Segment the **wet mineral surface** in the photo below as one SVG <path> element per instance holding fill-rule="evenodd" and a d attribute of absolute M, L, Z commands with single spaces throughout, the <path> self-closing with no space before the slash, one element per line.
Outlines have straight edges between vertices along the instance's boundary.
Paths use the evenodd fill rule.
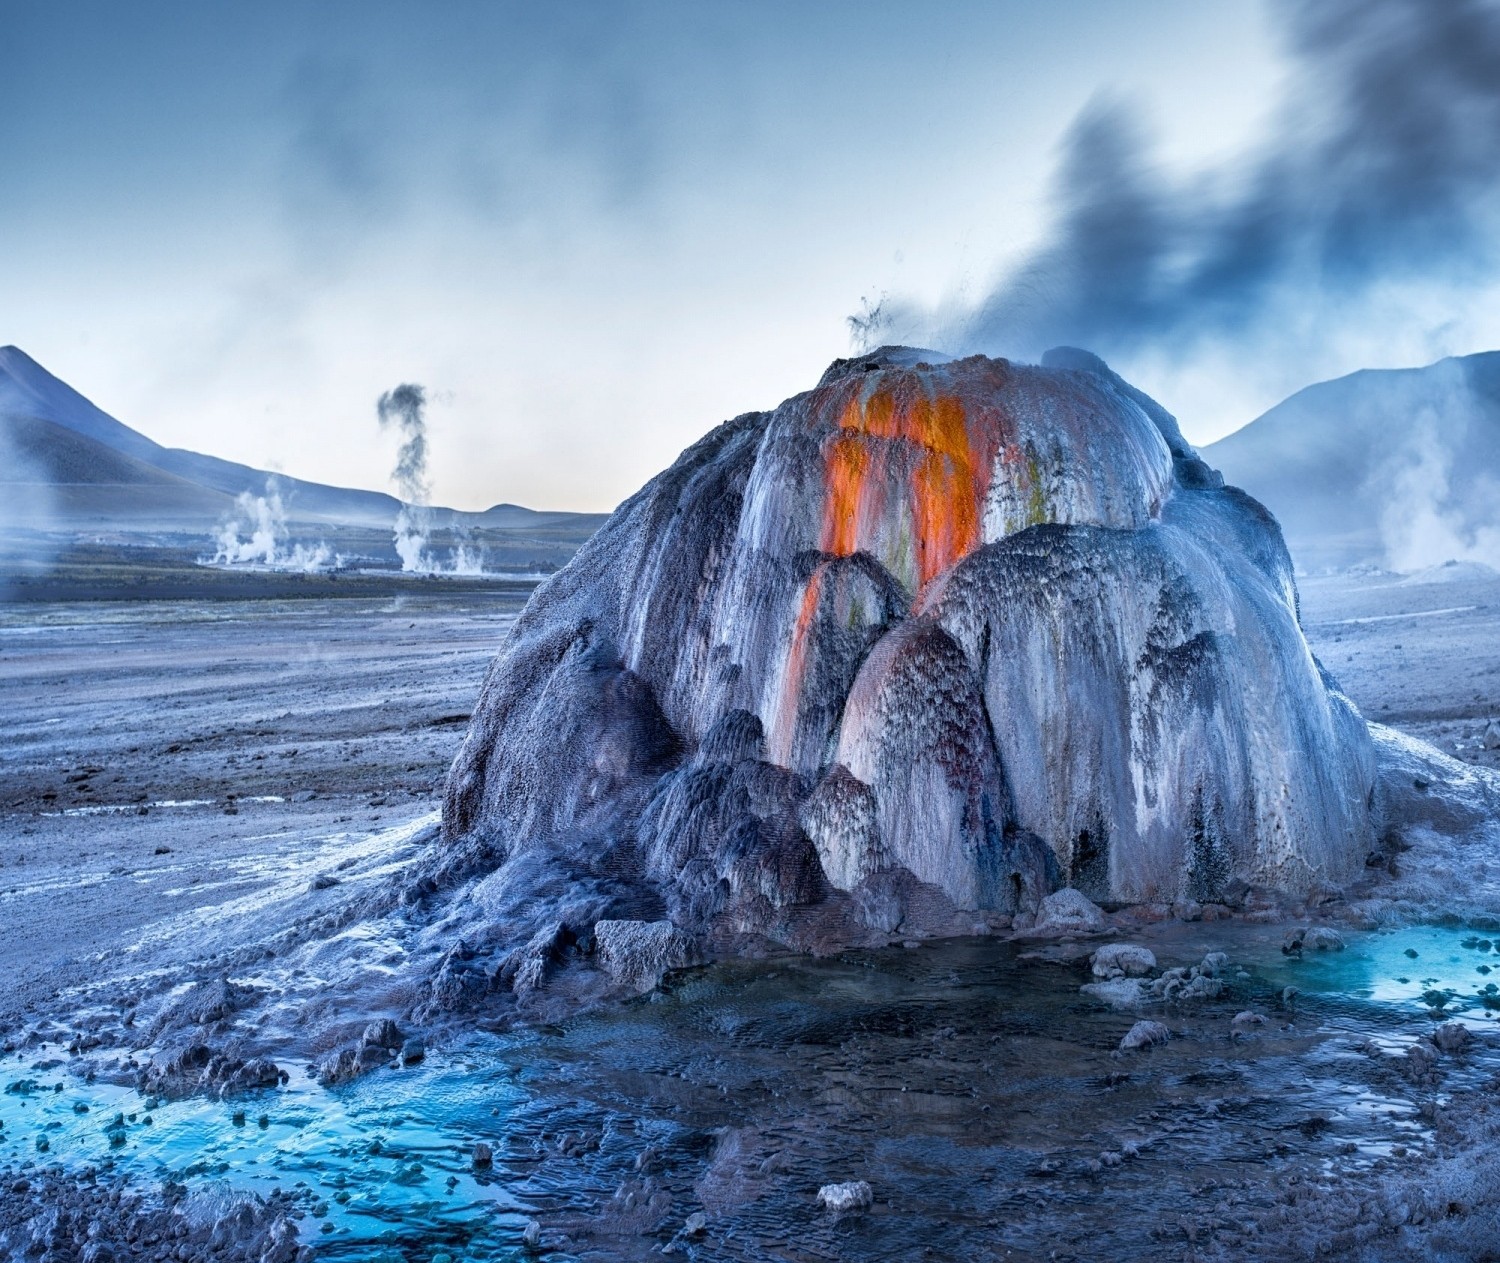
<path fill-rule="evenodd" d="M 1500 932 L 1448 926 L 1297 939 L 1282 926 L 1237 922 L 1147 925 L 1131 940 L 1156 958 L 1144 981 L 1199 971 L 1201 998 L 1115 1008 L 1079 988 L 1099 981 L 1090 959 L 1110 939 L 954 940 L 836 956 L 729 962 L 673 975 L 658 992 L 551 1025 L 486 1034 L 326 1090 L 297 1067 L 284 1087 L 222 1099 L 167 1100 L 70 1074 L 67 1052 L 33 1039 L 0 1060 L 0 1161 L 6 1190 L 52 1167 L 180 1189 L 179 1198 L 275 1193 L 317 1258 L 372 1260 L 655 1257 L 664 1251 L 705 1259 L 1119 1258 L 1184 1257 L 1275 1248 L 1295 1256 L 1342 1241 L 1345 1185 L 1358 1186 L 1385 1258 L 1484 1224 L 1500 1202 L 1500 1181 L 1469 1151 L 1478 1191 L 1438 1214 L 1410 1189 L 1431 1188 L 1454 1124 L 1490 1116 L 1500 1049 Z M 819 1205 L 820 1188 L 865 1180 L 872 1204 L 838 1213 Z M 1125 1052 L 1120 1045 L 1138 1021 L 1162 1023 L 1168 1038 Z M 117 1245 L 113 1258 L 157 1257 Z"/>

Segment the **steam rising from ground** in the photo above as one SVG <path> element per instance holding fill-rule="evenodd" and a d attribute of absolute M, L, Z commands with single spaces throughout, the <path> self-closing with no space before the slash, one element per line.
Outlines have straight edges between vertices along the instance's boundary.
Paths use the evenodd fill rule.
<path fill-rule="evenodd" d="M 1496 426 L 1495 404 L 1477 393 L 1457 362 L 1450 361 L 1423 373 L 1420 393 L 1412 388 L 1405 409 L 1411 425 L 1403 443 L 1393 448 L 1373 470 L 1369 481 L 1383 503 L 1380 525 L 1388 568 L 1403 573 L 1427 569 L 1451 561 L 1478 562 L 1500 569 L 1500 478 L 1484 469 L 1484 450 L 1475 450 L 1484 428 Z M 1472 466 L 1463 468 L 1465 456 Z"/>
<path fill-rule="evenodd" d="M 429 489 L 426 470 L 427 448 L 425 412 L 426 396 L 422 385 L 403 383 L 381 395 L 377 403 L 377 414 L 381 428 L 394 427 L 402 439 L 392 477 L 403 505 L 395 521 L 395 546 L 405 572 L 431 572 L 433 564 L 426 551 L 431 529 L 431 513 L 428 507 Z"/>
<path fill-rule="evenodd" d="M 269 476 L 266 482 L 265 494 L 257 497 L 243 491 L 237 498 L 235 512 L 221 524 L 217 538 L 217 549 L 211 560 L 212 564 L 252 566 L 309 573 L 327 568 L 333 561 L 331 550 L 324 541 L 314 545 L 290 543 L 286 511 L 277 477 Z"/>
<path fill-rule="evenodd" d="M 45 535 L 54 528 L 53 495 L 46 472 L 35 467 L 12 440 L 8 423 L 0 416 L 0 565 L 6 570 L 49 570 L 56 554 L 56 543 Z M 0 576 L 0 600 L 6 596 L 6 582 Z"/>
<path fill-rule="evenodd" d="M 483 552 L 474 546 L 469 532 L 458 524 L 453 527 L 456 542 L 446 563 L 438 561 L 429 551 L 433 524 L 427 468 L 426 391 L 420 384 L 404 383 L 382 394 L 377 402 L 377 417 L 382 428 L 394 428 L 402 438 L 391 477 L 403 502 L 395 522 L 394 546 L 401 559 L 403 572 L 434 574 L 477 575 L 483 573 Z"/>

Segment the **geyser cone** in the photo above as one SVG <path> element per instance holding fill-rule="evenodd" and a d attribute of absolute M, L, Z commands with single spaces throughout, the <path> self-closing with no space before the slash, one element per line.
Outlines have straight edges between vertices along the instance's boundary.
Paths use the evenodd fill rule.
<path fill-rule="evenodd" d="M 833 365 L 814 390 L 720 426 L 622 506 L 568 567 L 539 589 L 494 663 L 446 793 L 444 829 L 458 867 L 496 867 L 481 889 L 497 917 L 517 915 L 545 870 L 559 920 L 612 916 L 671 920 L 692 935 L 761 934 L 840 941 L 958 927 L 1027 908 L 1058 883 L 1115 902 L 1215 899 L 1239 882 L 1299 893 L 1354 877 L 1376 836 L 1373 755 L 1364 723 L 1322 672 L 1299 630 L 1291 564 L 1273 518 L 1197 460 L 1167 413 L 1084 352 L 1056 351 L 1038 367 L 890 347 Z"/>

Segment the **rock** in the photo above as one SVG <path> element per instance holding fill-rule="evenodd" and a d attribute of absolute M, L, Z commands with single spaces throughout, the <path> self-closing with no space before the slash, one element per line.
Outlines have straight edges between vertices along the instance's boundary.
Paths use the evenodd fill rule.
<path fill-rule="evenodd" d="M 482 1142 L 477 1142 L 474 1147 L 471 1157 L 471 1165 L 475 1170 L 489 1169 L 493 1164 L 493 1150 L 489 1144 Z"/>
<path fill-rule="evenodd" d="M 1169 1041 L 1172 1036 L 1170 1029 L 1161 1022 L 1150 1020 L 1142 1020 L 1135 1023 L 1121 1040 L 1119 1046 L 1120 1051 L 1139 1050 Z"/>
<path fill-rule="evenodd" d="M 873 1191 L 871 1185 L 863 1180 L 849 1182 L 828 1184 L 821 1187 L 818 1192 L 818 1201 L 822 1207 L 835 1213 L 841 1213 L 869 1208 L 873 1203 Z"/>
<path fill-rule="evenodd" d="M 228 1096 L 240 1093 L 276 1087 L 282 1080 L 282 1072 L 276 1064 L 267 1059 L 257 1058 L 243 1064 L 223 1079 L 220 1089 L 221 1096 Z"/>
<path fill-rule="evenodd" d="M 485 950 L 515 950 L 552 925 L 656 917 L 696 943 L 836 949 L 899 933 L 905 941 L 970 932 L 994 913 L 1045 933 L 1097 932 L 1105 925 L 1097 905 L 1148 903 L 1173 890 L 1209 912 L 1244 900 L 1249 889 L 1305 894 L 1354 881 L 1379 837 L 1375 758 L 1363 721 L 1320 671 L 1299 629 L 1292 562 L 1270 514 L 1201 465 L 1168 413 L 1092 357 L 1062 347 L 1037 366 L 888 346 L 831 366 L 814 390 L 719 426 L 622 506 L 562 571 L 538 588 L 495 658 L 444 791 L 441 869 L 464 876 L 504 941 Z M 677 940 L 660 962 L 649 951 L 602 962 L 621 983 L 642 990 L 680 959 Z M 447 963 L 434 983 L 434 1006 L 456 1012 L 485 994 L 473 970 Z M 520 961 L 513 989 L 518 997 L 549 983 L 549 956 Z M 407 893 L 415 903 L 438 891 L 426 874 Z"/>
<path fill-rule="evenodd" d="M 1484 750 L 1495 750 L 1500 749 L 1500 721 L 1491 718 L 1485 725 L 1480 739 Z"/>
<path fill-rule="evenodd" d="M 1406 1069 L 1409 1077 L 1418 1082 L 1428 1081 L 1434 1077 L 1436 1065 L 1440 1055 L 1437 1046 L 1429 1039 L 1419 1039 L 1406 1050 Z"/>
<path fill-rule="evenodd" d="M 409 1037 L 402 1043 L 400 1051 L 400 1060 L 403 1065 L 412 1065 L 424 1060 L 426 1052 L 424 1041 L 418 1037 Z"/>
<path fill-rule="evenodd" d="M 541 1239 L 541 1226 L 537 1220 L 529 1220 L 522 1233 L 522 1242 L 525 1248 L 532 1251 L 538 1249 Z"/>
<path fill-rule="evenodd" d="M 692 940 L 670 921 L 601 920 L 594 925 L 595 955 L 602 968 L 616 981 L 638 992 L 649 991 L 657 985 L 666 972 L 695 962 L 699 957 Z"/>
<path fill-rule="evenodd" d="M 695 1212 L 689 1215 L 682 1229 L 683 1235 L 691 1238 L 700 1237 L 706 1232 L 707 1224 L 707 1216 L 702 1212 Z"/>
<path fill-rule="evenodd" d="M 1077 889 L 1065 888 L 1045 897 L 1039 906 L 1034 933 L 1095 932 L 1103 930 L 1105 925 L 1103 912 Z"/>
<path fill-rule="evenodd" d="M 1130 978 L 1119 978 L 1081 986 L 1080 990 L 1082 994 L 1091 996 L 1117 1009 L 1125 1010 L 1137 1008 L 1152 999 L 1152 993 L 1140 979 Z"/>
<path fill-rule="evenodd" d="M 157 1018 L 154 1029 L 156 1035 L 191 1025 L 203 1026 L 212 1025 L 225 1021 L 257 999 L 259 994 L 256 989 L 233 983 L 226 978 L 196 983 L 164 1008 Z"/>
<path fill-rule="evenodd" d="M 1231 1021 L 1232 1027 L 1237 1031 L 1245 1031 L 1265 1024 L 1266 1020 L 1265 1016 L 1255 1011 L 1245 1010 L 1235 1015 Z"/>
<path fill-rule="evenodd" d="M 338 879 L 327 873 L 319 873 L 309 882 L 309 892 L 316 892 L 332 888 L 340 884 Z"/>
<path fill-rule="evenodd" d="M 1471 1032 L 1461 1022 L 1449 1021 L 1441 1024 L 1433 1032 L 1430 1038 L 1435 1046 L 1444 1053 L 1453 1054 L 1463 1051 L 1472 1039 Z"/>
<path fill-rule="evenodd" d="M 1140 945 L 1118 943 L 1101 947 L 1091 957 L 1092 974 L 1097 978 L 1106 980 L 1124 977 L 1144 977 L 1156 969 L 1156 958 L 1150 950 Z"/>
<path fill-rule="evenodd" d="M 1216 952 L 1207 953 L 1200 964 L 1199 969 L 1201 975 L 1210 978 L 1217 978 L 1228 963 L 1228 958 L 1225 952 Z"/>
<path fill-rule="evenodd" d="M 1343 950 L 1346 946 L 1344 938 L 1338 931 L 1326 926 L 1315 926 L 1307 929 L 1303 944 L 1304 950 L 1311 949 L 1320 951 Z"/>
<path fill-rule="evenodd" d="M 395 1051 L 403 1046 L 404 1036 L 393 1019 L 386 1018 L 374 1021 L 367 1025 L 361 1037 L 360 1043 L 363 1047 L 377 1049 L 384 1051 Z"/>

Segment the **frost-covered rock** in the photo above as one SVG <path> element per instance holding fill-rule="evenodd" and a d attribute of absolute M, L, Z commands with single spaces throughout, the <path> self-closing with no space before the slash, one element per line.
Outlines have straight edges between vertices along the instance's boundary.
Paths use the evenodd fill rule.
<path fill-rule="evenodd" d="M 1137 978 L 1118 977 L 1114 979 L 1083 985 L 1080 989 L 1081 993 L 1092 997 L 1116 1009 L 1128 1010 L 1137 1008 L 1153 999 L 1153 994 L 1143 981 Z"/>
<path fill-rule="evenodd" d="M 838 1213 L 867 1208 L 873 1204 L 873 1188 L 868 1182 L 861 1180 L 849 1182 L 828 1184 L 821 1187 L 818 1192 L 818 1201 L 825 1209 Z"/>
<path fill-rule="evenodd" d="M 1134 944 L 1116 943 L 1099 948 L 1091 957 L 1091 971 L 1096 978 L 1109 979 L 1124 977 L 1145 977 L 1156 969 L 1156 958 L 1148 948 Z"/>
<path fill-rule="evenodd" d="M 632 989 L 644 991 L 654 988 L 666 972 L 693 962 L 697 957 L 692 940 L 670 921 L 601 920 L 594 925 L 595 949 L 600 963 L 611 976 Z"/>
<path fill-rule="evenodd" d="M 1143 1019 L 1135 1023 L 1120 1041 L 1119 1047 L 1121 1051 L 1135 1051 L 1167 1042 L 1173 1037 L 1170 1028 L 1158 1021 Z"/>
<path fill-rule="evenodd" d="M 1299 628 L 1292 566 L 1273 518 L 1199 462 L 1167 412 L 1084 352 L 1055 351 L 1037 367 L 890 346 L 831 366 L 814 390 L 719 426 L 622 506 L 565 568 L 538 589 L 494 660 L 446 789 L 443 820 L 447 873 L 482 877 L 473 904 L 515 944 L 556 922 L 576 936 L 598 917 L 668 921 L 700 942 L 735 945 L 761 937 L 812 948 L 972 930 L 988 913 L 1056 931 L 1099 928 L 1098 910 L 1068 926 L 1044 909 L 1048 893 L 1068 886 L 1068 900 L 1216 907 L 1245 886 L 1304 893 L 1358 877 L 1380 831 L 1375 762 L 1363 721 L 1314 659 Z M 458 970 L 434 1005 L 452 1011 L 485 991 L 475 970 Z M 517 993 L 548 983 L 557 954 L 496 978 Z"/>
<path fill-rule="evenodd" d="M 1071 888 L 1064 888 L 1042 899 L 1034 929 L 1037 933 L 1096 932 L 1104 929 L 1104 914 L 1096 905 L 1078 890 Z"/>

